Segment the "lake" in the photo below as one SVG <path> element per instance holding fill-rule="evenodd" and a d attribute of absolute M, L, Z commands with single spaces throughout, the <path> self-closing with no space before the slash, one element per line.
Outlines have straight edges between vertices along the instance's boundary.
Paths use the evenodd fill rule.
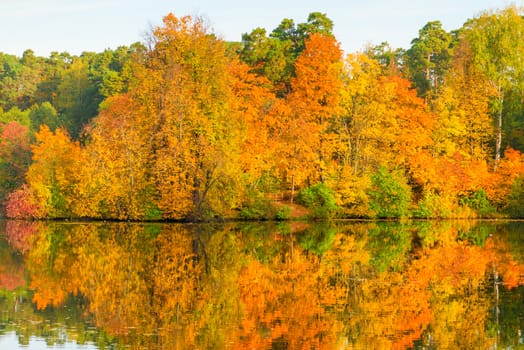
<path fill-rule="evenodd" d="M 0 349 L 481 349 L 524 349 L 524 222 L 490 222 L 455 221 L 307 223 L 303 222 L 196 224 L 79 223 L 4 221 L 0 223 Z"/>

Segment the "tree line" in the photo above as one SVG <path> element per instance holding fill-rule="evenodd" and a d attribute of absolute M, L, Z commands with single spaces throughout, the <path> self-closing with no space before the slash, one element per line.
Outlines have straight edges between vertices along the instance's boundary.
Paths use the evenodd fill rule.
<path fill-rule="evenodd" d="M 467 21 L 461 28 L 447 33 L 438 20 L 426 23 L 407 50 L 391 48 L 388 43 L 367 46 L 363 51 L 344 55 L 332 32 L 333 23 L 324 13 L 312 12 L 303 24 L 286 18 L 270 33 L 260 27 L 242 35 L 242 42 L 225 42 L 209 30 L 202 18 L 166 16 L 145 43 L 77 56 L 53 52 L 49 58 L 37 57 L 28 49 L 21 58 L 0 53 L 0 192 L 5 216 L 16 218 L 89 218 L 135 220 L 204 220 L 216 218 L 287 219 L 296 202 L 308 207 L 312 217 L 432 218 L 524 216 L 524 107 L 524 22 L 522 9 L 512 6 L 505 9 L 485 12 Z"/>

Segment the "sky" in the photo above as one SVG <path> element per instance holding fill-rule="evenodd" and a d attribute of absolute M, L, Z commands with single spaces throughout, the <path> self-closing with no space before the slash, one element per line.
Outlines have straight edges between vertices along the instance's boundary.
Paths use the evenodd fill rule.
<path fill-rule="evenodd" d="M 160 25 L 163 16 L 171 12 L 178 16 L 191 15 L 205 18 L 213 31 L 227 41 L 240 41 L 242 33 L 247 33 L 258 27 L 266 28 L 269 33 L 285 18 L 291 18 L 297 23 L 305 23 L 310 12 L 324 12 L 334 23 L 334 34 L 346 53 L 359 51 L 369 44 L 379 44 L 386 41 L 394 48 L 409 48 L 411 40 L 418 36 L 418 31 L 429 21 L 440 20 L 447 31 L 460 28 L 467 19 L 478 16 L 482 11 L 500 9 L 513 4 L 524 7 L 524 0 L 515 1 L 501 0 L 351 0 L 263 0 L 259 1 L 233 0 L 18 0 L 0 0 L 0 52 L 21 56 L 26 49 L 31 49 L 39 56 L 47 57 L 54 51 L 78 55 L 85 51 L 99 52 L 140 41 L 144 42 L 147 34 L 154 27 Z"/>

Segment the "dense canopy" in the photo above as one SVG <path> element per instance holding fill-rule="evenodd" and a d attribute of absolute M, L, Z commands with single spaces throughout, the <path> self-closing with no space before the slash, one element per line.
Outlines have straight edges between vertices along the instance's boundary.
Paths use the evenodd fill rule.
<path fill-rule="evenodd" d="M 28 49 L 21 58 L 0 53 L 0 192 L 4 216 L 16 218 L 89 218 L 131 220 L 204 220 L 220 218 L 284 219 L 294 215 L 300 203 L 312 217 L 431 217 L 524 216 L 524 66 L 524 21 L 522 9 L 512 6 L 501 10 L 484 12 L 453 32 L 446 32 L 438 20 L 425 25 L 407 50 L 391 48 L 386 42 L 345 56 L 332 32 L 333 23 L 324 13 L 314 12 L 301 24 L 285 18 L 270 34 L 260 27 L 242 35 L 242 43 L 225 42 L 209 30 L 202 18 L 166 16 L 161 26 L 153 29 L 148 42 L 97 53 L 86 52 L 78 57 L 56 52 L 47 58 L 37 57 Z"/>

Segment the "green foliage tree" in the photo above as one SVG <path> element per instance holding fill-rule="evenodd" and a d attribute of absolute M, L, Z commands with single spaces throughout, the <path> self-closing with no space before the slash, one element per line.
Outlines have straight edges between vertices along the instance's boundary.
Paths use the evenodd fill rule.
<path fill-rule="evenodd" d="M 77 57 L 73 62 L 63 73 L 60 83 L 57 88 L 56 108 L 61 114 L 68 131 L 73 138 L 78 138 L 83 128 L 89 121 L 93 117 L 98 113 L 98 105 L 101 101 L 100 97 L 96 98 L 97 92 L 96 86 L 91 82 L 88 63 Z"/>
<path fill-rule="evenodd" d="M 512 187 L 512 191 L 509 198 L 508 203 L 507 210 L 510 216 L 514 218 L 524 218 L 524 177 L 520 176 L 514 182 Z"/>
<path fill-rule="evenodd" d="M 7 124 L 11 122 L 15 122 L 21 125 L 28 127 L 32 124 L 31 123 L 30 117 L 28 111 L 24 111 L 20 110 L 17 106 L 15 106 L 8 111 L 3 113 L 2 114 L 0 110 L 0 123 L 2 123 Z"/>
<path fill-rule="evenodd" d="M 368 193 L 370 200 L 369 205 L 374 217 L 381 218 L 402 218 L 409 216 L 409 209 L 411 201 L 411 189 L 407 183 L 406 178 L 398 171 L 391 172 L 385 167 L 381 166 L 376 173 L 371 176 L 372 186 Z"/>
<path fill-rule="evenodd" d="M 64 72 L 70 65 L 73 58 L 69 53 L 65 52 L 60 53 L 56 52 L 52 52 L 49 57 L 45 59 L 41 67 L 41 78 L 37 84 L 37 88 L 35 92 L 34 101 L 35 104 L 41 104 L 46 101 L 51 103 L 56 110 L 56 103 L 58 86 L 61 82 L 61 78 Z"/>
<path fill-rule="evenodd" d="M 83 128 L 98 112 L 98 106 L 104 97 L 108 97 L 126 91 L 130 76 L 129 65 L 130 58 L 145 51 L 143 45 L 134 44 L 129 47 L 122 46 L 114 50 L 106 50 L 101 53 L 84 53 L 79 56 L 73 56 L 66 52 L 60 53 L 54 52 L 47 58 L 35 56 L 32 50 L 26 50 L 21 58 L 10 55 L 0 54 L 0 106 L 4 111 L 17 110 L 24 112 L 36 105 L 40 106 L 46 102 L 54 108 L 58 117 L 67 128 L 70 134 L 78 138 Z M 33 115 L 38 119 L 32 130 L 37 131 L 43 115 Z M 49 105 L 40 113 L 49 114 Z M 54 124 L 49 127 L 54 128 Z"/>
<path fill-rule="evenodd" d="M 38 83 L 41 79 L 43 59 L 35 57 L 31 50 L 26 50 L 21 59 L 12 55 L 0 54 L 0 108 L 6 110 L 17 107 L 23 110 L 28 108 L 33 102 Z"/>
<path fill-rule="evenodd" d="M 307 37 L 312 34 L 321 34 L 327 36 L 333 35 L 332 31 L 333 29 L 333 22 L 325 13 L 317 12 L 313 12 L 308 15 L 307 23 L 302 23 L 297 26 L 297 30 L 302 36 Z"/>
<path fill-rule="evenodd" d="M 297 202 L 312 210 L 312 218 L 317 219 L 329 219 L 334 217 L 339 209 L 336 203 L 336 199 L 333 190 L 328 187 L 323 183 L 319 183 L 310 187 L 302 189 L 298 194 L 297 198 Z"/>
<path fill-rule="evenodd" d="M 46 101 L 39 105 L 35 104 L 29 110 L 29 118 L 31 121 L 31 128 L 32 132 L 37 132 L 40 128 L 41 125 L 47 125 L 52 132 L 63 125 L 56 110 L 50 102 Z"/>
<path fill-rule="evenodd" d="M 282 97 L 291 91 L 291 78 L 295 76 L 294 64 L 296 60 L 305 49 L 305 41 L 310 35 L 315 33 L 330 36 L 332 36 L 333 22 L 325 14 L 318 12 L 314 12 L 309 14 L 307 22 L 296 25 L 292 19 L 283 19 L 279 25 L 270 33 L 268 37 L 265 29 L 259 28 L 254 29 L 250 34 L 246 33 L 242 35 L 242 49 L 240 53 L 241 59 L 253 67 L 253 71 L 265 76 L 272 82 L 279 97 Z"/>
<path fill-rule="evenodd" d="M 467 196 L 462 197 L 459 204 L 465 205 L 477 211 L 478 215 L 482 217 L 488 217 L 496 211 L 493 205 L 489 201 L 487 197 L 486 192 L 482 189 L 479 190 L 472 193 Z"/>
<path fill-rule="evenodd" d="M 480 16 L 469 21 L 464 26 L 461 36 L 461 40 L 467 40 L 473 53 L 472 61 L 479 71 L 484 73 L 496 93 L 492 101 L 492 115 L 495 122 L 496 132 L 494 139 L 495 147 L 495 167 L 499 162 L 503 151 L 502 146 L 504 119 L 505 111 L 508 107 L 507 96 L 513 90 L 522 91 L 522 73 L 524 69 L 524 25 L 523 10 L 513 5 L 497 12 L 485 12 Z"/>
<path fill-rule="evenodd" d="M 444 74 L 449 67 L 451 59 L 451 53 L 452 39 L 451 35 L 444 30 L 440 21 L 433 21 L 427 23 L 423 28 L 419 30 L 419 37 L 414 39 L 411 43 L 413 45 L 406 51 L 407 61 L 406 68 L 408 75 L 413 82 L 418 91 L 419 96 L 427 97 L 430 92 L 434 92 L 442 82 Z"/>
<path fill-rule="evenodd" d="M 388 42 L 383 42 L 378 45 L 371 45 L 367 46 L 364 52 L 368 57 L 375 60 L 382 66 L 384 74 L 389 74 L 393 75 L 398 74 L 404 65 L 403 58 L 406 54 L 404 50 L 400 48 L 395 49 L 391 47 Z"/>

